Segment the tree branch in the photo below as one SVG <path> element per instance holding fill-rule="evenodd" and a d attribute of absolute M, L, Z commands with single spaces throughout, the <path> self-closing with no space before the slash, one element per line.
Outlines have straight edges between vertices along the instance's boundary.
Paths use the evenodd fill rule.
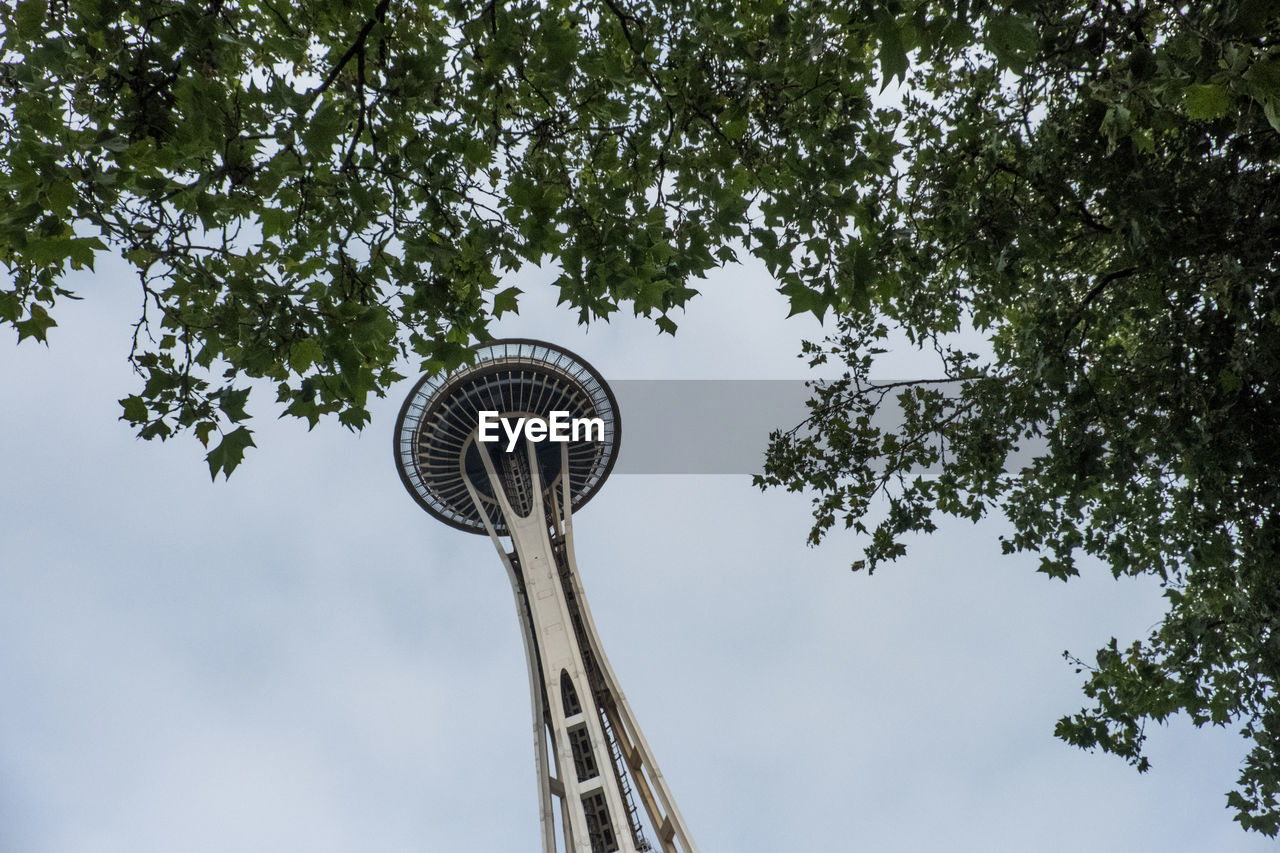
<path fill-rule="evenodd" d="M 1129 277 L 1137 273 L 1139 268 L 1134 265 L 1120 270 L 1114 271 L 1100 278 L 1089 291 L 1075 311 L 1064 332 L 1064 339 L 1083 320 L 1085 311 L 1089 306 L 1109 285 L 1118 280 Z"/>
<path fill-rule="evenodd" d="M 366 41 L 374 26 L 384 21 L 391 0 L 380 0 L 374 11 L 373 16 L 367 20 L 353 43 L 328 73 L 323 81 L 310 95 L 308 105 L 313 105 L 320 95 L 331 86 L 339 73 L 364 47 Z"/>

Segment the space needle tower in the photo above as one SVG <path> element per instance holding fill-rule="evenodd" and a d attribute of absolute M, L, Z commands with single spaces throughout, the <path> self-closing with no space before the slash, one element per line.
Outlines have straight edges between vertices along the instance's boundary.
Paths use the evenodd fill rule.
<path fill-rule="evenodd" d="M 598 491 L 614 465 L 620 445 L 621 425 L 615 397 L 598 372 L 575 354 L 539 341 L 512 338 L 480 344 L 470 365 L 419 380 L 402 407 L 395 427 L 394 450 L 401 478 L 411 495 L 431 516 L 461 530 L 490 537 L 512 583 L 528 661 L 543 853 L 641 853 L 697 853 L 688 831 L 604 653 L 580 581 L 573 548 L 573 514 Z"/>

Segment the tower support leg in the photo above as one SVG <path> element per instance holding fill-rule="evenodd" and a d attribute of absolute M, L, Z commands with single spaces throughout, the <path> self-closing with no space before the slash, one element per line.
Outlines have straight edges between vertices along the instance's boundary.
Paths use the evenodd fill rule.
<path fill-rule="evenodd" d="M 493 502 L 463 472 L 468 491 L 509 574 L 515 594 L 528 662 L 539 791 L 539 806 L 544 853 L 560 853 L 556 846 L 552 796 L 560 798 L 563 853 L 643 853 L 654 849 L 646 837 L 632 794 L 637 796 L 663 853 L 696 853 L 696 849 L 601 646 L 579 578 L 574 555 L 567 444 L 562 446 L 560 472 L 552 483 L 560 488 L 545 489 L 532 443 L 495 461 L 486 444 L 477 443 Z M 494 503 L 513 545 L 508 553 L 489 515 Z M 527 512 L 518 513 L 508 492 L 515 482 Z"/>

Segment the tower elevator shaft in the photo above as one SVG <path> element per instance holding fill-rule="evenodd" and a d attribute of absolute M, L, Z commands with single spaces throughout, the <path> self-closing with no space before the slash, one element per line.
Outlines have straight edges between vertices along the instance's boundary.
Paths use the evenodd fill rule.
<path fill-rule="evenodd" d="M 697 853 L 688 831 L 602 649 L 580 581 L 574 555 L 567 445 L 561 446 L 559 467 L 538 459 L 533 444 L 524 441 L 511 452 L 490 452 L 488 444 L 477 443 L 486 479 L 480 484 L 465 476 L 467 490 L 508 572 L 516 598 L 528 663 L 544 853 Z M 497 533 L 496 520 L 505 526 L 512 547 L 506 547 Z"/>

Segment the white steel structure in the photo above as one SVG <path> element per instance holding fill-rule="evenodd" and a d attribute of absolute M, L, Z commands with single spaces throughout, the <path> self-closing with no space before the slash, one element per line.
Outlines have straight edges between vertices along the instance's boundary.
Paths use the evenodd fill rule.
<path fill-rule="evenodd" d="M 621 427 L 615 398 L 599 374 L 579 357 L 543 342 L 507 339 L 478 346 L 473 363 L 444 375 L 421 378 L 403 405 L 395 430 L 395 454 L 403 482 L 416 500 L 431 514 L 453 527 L 490 536 L 508 572 L 515 596 L 527 654 L 544 853 L 604 853 L 660 850 L 664 853 L 697 853 L 683 819 L 604 654 L 580 582 L 573 546 L 573 512 L 593 496 L 612 468 L 618 452 Z M 552 412 L 567 412 L 570 418 L 599 418 L 605 423 L 604 440 L 564 442 L 517 440 L 509 451 L 506 434 L 496 443 L 476 441 L 481 411 L 499 413 L 502 418 L 550 418 Z"/>

